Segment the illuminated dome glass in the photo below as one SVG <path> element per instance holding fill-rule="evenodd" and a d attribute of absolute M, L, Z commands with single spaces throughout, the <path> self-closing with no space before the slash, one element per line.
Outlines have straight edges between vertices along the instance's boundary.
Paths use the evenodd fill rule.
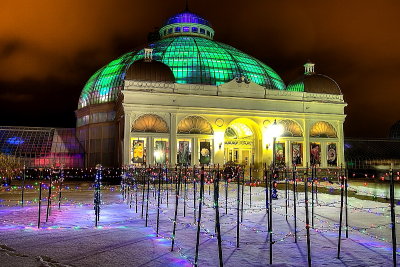
<path fill-rule="evenodd" d="M 255 83 L 270 89 L 285 90 L 285 84 L 275 71 L 260 61 L 228 45 L 212 40 L 214 33 L 206 20 L 190 12 L 184 12 L 170 18 L 161 30 L 167 34 L 161 34 L 162 39 L 148 45 L 153 51 L 153 59 L 163 63 L 171 69 L 175 77 L 175 82 L 181 84 L 191 84 L 220 85 L 230 81 L 237 77 L 243 76 Z M 89 80 L 84 87 L 79 100 L 79 108 L 94 104 L 110 102 L 114 101 L 123 86 L 126 72 L 133 62 L 144 58 L 144 49 L 130 52 L 111 62 L 96 72 Z M 176 31 L 176 23 L 184 23 L 181 25 L 189 27 L 190 32 Z M 167 31 L 172 27 L 170 23 L 174 26 L 172 34 Z M 203 34 L 202 25 L 207 29 Z"/>

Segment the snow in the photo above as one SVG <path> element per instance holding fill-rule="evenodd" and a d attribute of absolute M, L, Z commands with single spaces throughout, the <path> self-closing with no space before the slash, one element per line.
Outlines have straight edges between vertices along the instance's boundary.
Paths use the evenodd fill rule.
<path fill-rule="evenodd" d="M 141 218 L 142 190 L 138 190 L 138 209 L 136 214 L 135 191 L 132 191 L 131 208 L 128 203 L 124 202 L 119 187 L 103 187 L 99 227 L 94 228 L 93 189 L 90 184 L 70 184 L 67 190 L 64 186 L 61 209 L 58 209 L 58 190 L 54 188 L 51 213 L 47 224 L 46 219 L 47 190 L 43 190 L 41 216 L 41 227 L 37 229 L 38 204 L 33 200 L 38 197 L 38 189 L 26 189 L 24 208 L 19 204 L 20 196 L 20 188 L 0 191 L 0 236 L 0 266 L 191 266 L 194 262 L 197 225 L 194 218 L 193 199 L 193 185 L 188 183 L 186 206 L 186 217 L 183 216 L 185 190 L 181 191 L 178 210 L 175 250 L 171 253 L 171 241 L 175 203 L 175 192 L 171 192 L 172 185 L 170 185 L 168 207 L 166 201 L 166 191 L 162 191 L 162 202 L 160 210 L 160 237 L 156 236 L 157 203 L 153 188 L 150 192 L 149 213 L 149 227 L 145 227 L 145 215 Z M 310 229 L 313 266 L 392 266 L 390 211 L 388 203 L 349 198 L 349 239 L 342 233 L 341 259 L 337 259 L 338 226 L 339 217 L 340 196 L 318 193 L 318 200 L 315 204 L 314 229 Z M 267 228 L 265 204 L 265 189 L 261 187 L 253 187 L 251 209 L 249 203 L 249 187 L 245 185 L 243 221 L 240 225 L 240 246 L 236 249 L 236 207 L 237 185 L 229 184 L 228 213 L 225 215 L 225 185 L 220 185 L 220 215 L 224 266 L 264 266 L 269 264 L 269 242 Z M 307 266 L 307 248 L 306 243 L 304 193 L 299 192 L 297 211 L 298 242 L 294 243 L 293 200 L 293 191 L 289 191 L 288 221 L 286 221 L 284 191 L 279 189 L 279 199 L 273 202 L 273 266 Z M 213 188 L 206 184 L 201 224 L 199 255 L 199 266 L 218 266 L 218 246 L 215 234 L 215 211 L 213 207 Z M 309 207 L 311 224 L 311 193 L 309 193 Z M 400 232 L 397 226 L 397 237 L 400 241 Z M 197 198 L 201 186 L 197 186 Z M 396 215 L 400 210 L 396 206 Z"/>

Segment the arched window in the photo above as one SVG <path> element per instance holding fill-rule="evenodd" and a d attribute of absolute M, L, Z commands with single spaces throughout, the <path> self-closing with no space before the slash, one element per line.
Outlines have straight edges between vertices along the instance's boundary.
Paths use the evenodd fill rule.
<path fill-rule="evenodd" d="M 213 130 L 211 125 L 208 121 L 203 118 L 199 116 L 188 116 L 180 121 L 177 128 L 177 132 L 183 134 L 204 134 L 211 135 L 213 134 Z"/>
<path fill-rule="evenodd" d="M 132 131 L 137 132 L 144 132 L 163 133 L 168 133 L 169 129 L 166 123 L 160 116 L 152 114 L 146 114 L 141 116 L 135 120 L 132 126 Z"/>
<path fill-rule="evenodd" d="M 281 124 L 283 128 L 283 135 L 282 133 L 281 137 L 302 137 L 303 135 L 302 130 L 299 124 L 296 122 L 292 120 L 286 119 L 278 121 L 280 122 L 278 123 Z"/>
<path fill-rule="evenodd" d="M 317 122 L 311 127 L 310 132 L 310 137 L 325 138 L 337 138 L 337 134 L 335 129 L 330 123 L 322 121 L 318 121 L 320 122 Z"/>
<path fill-rule="evenodd" d="M 250 128 L 250 127 L 242 123 L 236 123 L 232 124 L 226 129 L 225 134 L 225 138 L 228 139 L 232 139 L 253 138 L 253 132 Z"/>

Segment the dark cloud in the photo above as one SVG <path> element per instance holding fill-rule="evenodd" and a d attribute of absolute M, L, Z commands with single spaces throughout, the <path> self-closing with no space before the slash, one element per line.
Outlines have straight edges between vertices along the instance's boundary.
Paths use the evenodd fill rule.
<path fill-rule="evenodd" d="M 22 44 L 17 40 L 3 40 L 5 41 L 0 40 L 0 60 L 3 60 L 8 57 L 12 57 L 16 52 L 17 54 L 19 49 L 20 51 Z"/>
<path fill-rule="evenodd" d="M 397 88 L 400 65 L 400 36 L 397 29 L 400 22 L 400 2 L 393 0 L 356 0 L 352 1 L 336 0 L 328 1 L 312 0 L 304 1 L 290 0 L 276 1 L 252 0 L 246 1 L 189 1 L 190 9 L 211 21 L 216 32 L 216 40 L 230 44 L 262 60 L 276 70 L 287 83 L 303 72 L 302 65 L 309 59 L 315 62 L 317 71 L 328 75 L 338 82 L 349 105 L 346 109 L 348 115 L 345 125 L 345 133 L 349 136 L 386 136 L 388 127 L 400 118 L 397 102 L 399 95 Z M 19 1 L 3 0 L 0 10 L 0 111 L 11 115 L 1 117 L 0 124 L 64 126 L 74 127 L 74 112 L 81 89 L 91 74 L 108 62 L 122 54 L 139 46 L 146 42 L 147 33 L 160 26 L 166 18 L 184 9 L 184 0 L 167 1 L 95 0 L 76 1 L 68 0 L 25 0 Z"/>

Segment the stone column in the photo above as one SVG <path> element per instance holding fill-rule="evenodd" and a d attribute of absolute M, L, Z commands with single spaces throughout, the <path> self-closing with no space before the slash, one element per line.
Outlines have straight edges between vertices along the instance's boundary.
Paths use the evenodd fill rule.
<path fill-rule="evenodd" d="M 153 165 L 155 164 L 154 151 L 154 146 L 153 148 L 154 142 L 154 137 L 150 136 L 147 139 L 147 157 L 148 161 L 147 164 L 149 165 Z"/>
<path fill-rule="evenodd" d="M 306 167 L 308 163 L 309 168 L 310 166 L 310 137 L 309 139 L 310 133 L 310 121 L 306 120 L 304 122 L 304 136 L 303 141 L 304 139 L 303 157 L 303 166 Z"/>
<path fill-rule="evenodd" d="M 287 168 L 290 168 L 292 164 L 291 146 L 291 141 L 287 140 L 286 142 L 285 140 L 285 163 Z"/>
<path fill-rule="evenodd" d="M 192 165 L 199 165 L 199 152 L 198 137 L 195 137 L 191 139 L 192 143 Z"/>
<path fill-rule="evenodd" d="M 337 154 L 338 160 L 337 160 L 339 168 L 340 167 L 342 163 L 344 169 L 346 166 L 344 155 L 344 134 L 343 125 L 343 121 L 338 121 L 337 126 L 338 133 L 338 137 Z"/>
<path fill-rule="evenodd" d="M 123 152 L 123 161 L 122 159 L 123 165 L 129 165 L 131 161 L 130 159 L 131 143 L 130 145 L 131 131 L 131 124 L 132 126 L 131 114 L 128 112 L 126 112 L 124 118 L 124 133 Z"/>
<path fill-rule="evenodd" d="M 328 167 L 327 162 L 327 149 L 328 143 L 331 143 L 326 141 L 322 141 L 320 142 L 321 144 L 321 166 L 322 168 L 326 168 Z"/>

